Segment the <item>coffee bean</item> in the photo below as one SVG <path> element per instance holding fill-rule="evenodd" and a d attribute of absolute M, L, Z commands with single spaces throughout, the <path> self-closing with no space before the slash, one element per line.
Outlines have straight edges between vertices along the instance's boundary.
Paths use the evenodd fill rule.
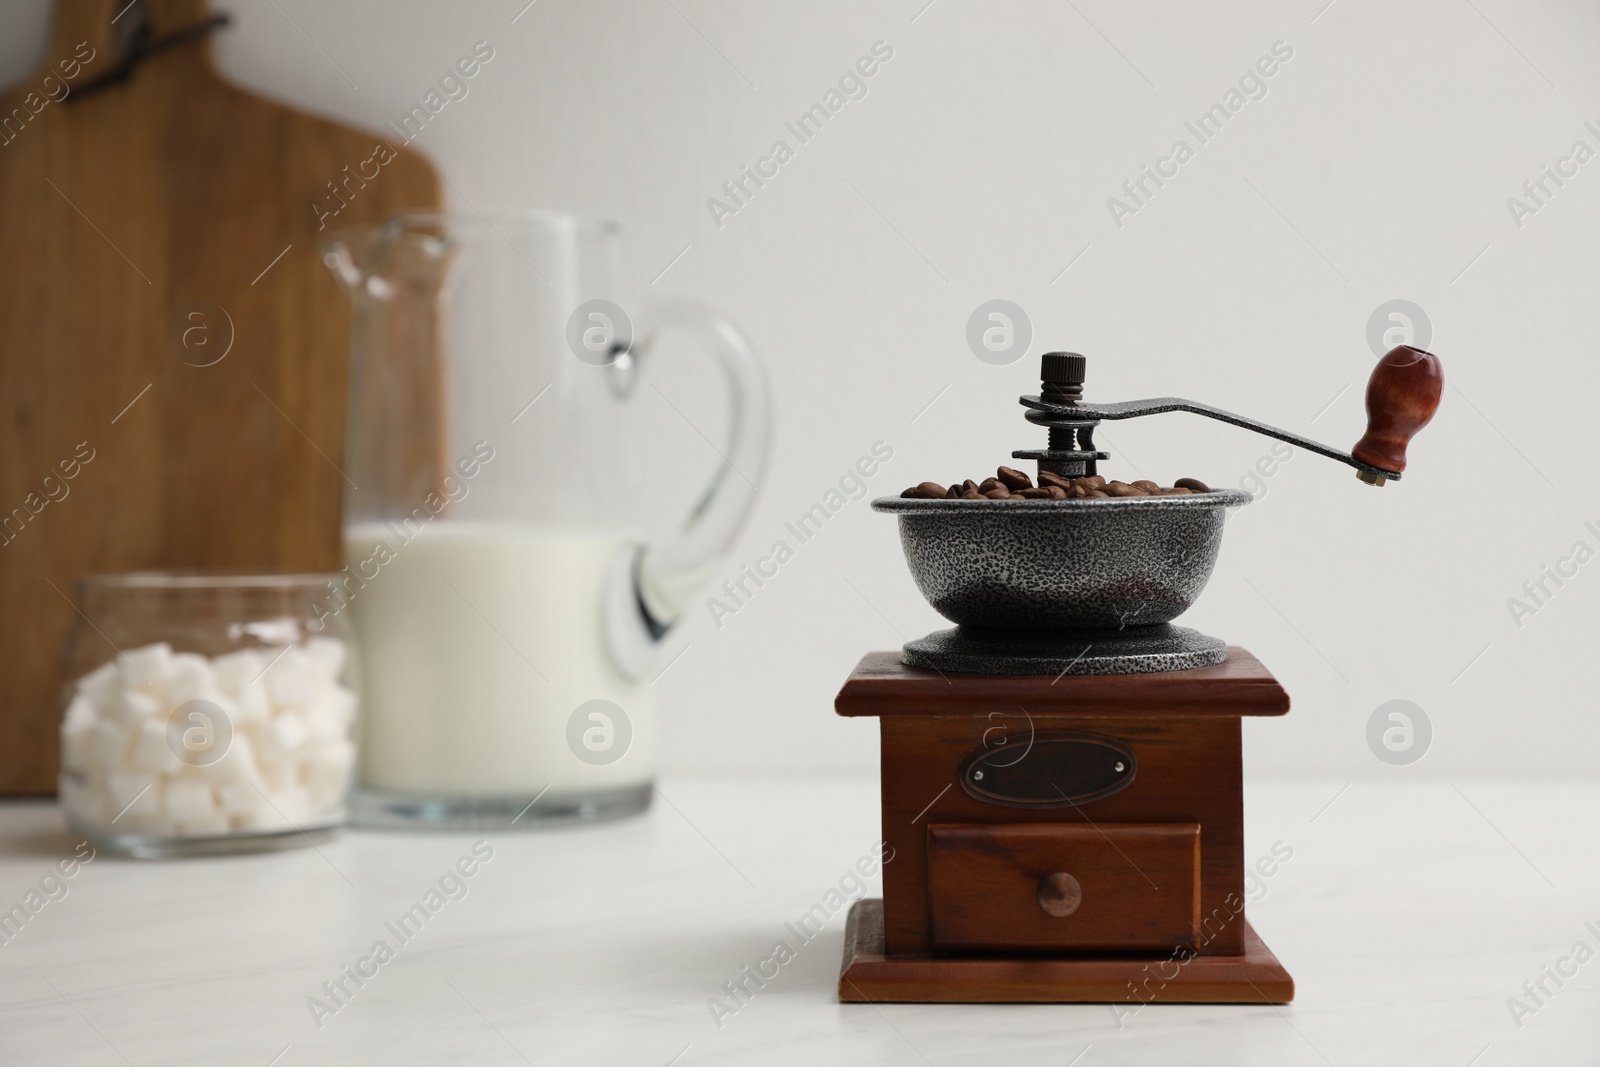
<path fill-rule="evenodd" d="M 1149 479 L 1139 479 L 1131 483 L 1091 475 L 1069 478 L 1050 471 L 1040 471 L 1036 483 L 1024 472 L 1001 464 L 997 469 L 997 475 L 978 482 L 969 479 L 946 486 L 929 481 L 904 490 L 900 497 L 914 499 L 975 499 L 1020 500 L 1108 498 L 1128 498 L 1144 496 L 1172 496 L 1208 493 L 1213 490 L 1197 479 L 1181 477 L 1168 489 Z"/>
<path fill-rule="evenodd" d="M 945 488 L 931 482 L 923 482 L 902 492 L 901 496 L 905 498 L 928 499 L 942 499 L 946 494 Z"/>
<path fill-rule="evenodd" d="M 997 479 L 1013 492 L 1033 487 L 1033 483 L 1027 474 L 1003 465 L 997 468 Z"/>
<path fill-rule="evenodd" d="M 1054 473 L 1050 471 L 1040 471 L 1038 478 L 1038 484 L 1042 486 L 1053 485 L 1065 490 L 1069 490 L 1073 484 L 1071 479 Z"/>

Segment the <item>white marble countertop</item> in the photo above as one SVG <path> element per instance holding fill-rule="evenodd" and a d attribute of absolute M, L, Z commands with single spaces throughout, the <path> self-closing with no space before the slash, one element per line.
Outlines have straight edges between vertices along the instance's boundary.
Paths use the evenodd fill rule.
<path fill-rule="evenodd" d="M 448 836 L 349 832 L 319 850 L 154 864 L 99 857 L 79 869 L 0 949 L 0 1063 L 110 1065 L 598 1064 L 1076 1064 L 1374 1064 L 1578 1064 L 1600 1059 L 1600 960 L 1571 956 L 1578 941 L 1600 953 L 1600 783 L 1458 778 L 1453 782 L 1396 774 L 1370 779 L 1252 780 L 1247 787 L 1247 857 L 1267 855 L 1280 840 L 1293 856 L 1255 889 L 1249 918 L 1297 980 L 1297 1001 L 1286 1007 L 1156 1005 L 1119 1020 L 1108 1006 L 839 1005 L 835 996 L 844 914 L 801 946 L 784 926 L 817 903 L 876 842 L 877 788 L 873 778 L 671 779 L 648 816 L 596 828 Z M 0 910 L 22 902 L 75 846 L 52 803 L 0 804 Z M 480 838 L 492 852 L 409 938 L 403 944 L 386 925 L 420 901 Z M 784 938 L 796 956 L 719 1027 L 707 1003 Z M 337 1005 L 322 990 L 382 941 L 395 953 Z M 1557 985 L 1545 967 L 1577 972 Z M 330 1005 L 314 1019 L 309 997 Z M 1513 1018 L 1511 997 L 1530 1008 Z"/>

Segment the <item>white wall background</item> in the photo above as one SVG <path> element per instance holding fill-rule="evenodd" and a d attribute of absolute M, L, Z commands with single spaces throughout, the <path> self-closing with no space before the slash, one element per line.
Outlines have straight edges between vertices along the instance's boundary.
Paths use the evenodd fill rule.
<path fill-rule="evenodd" d="M 1580 539 L 1600 550 L 1594 419 L 1600 162 L 1591 162 L 1519 229 L 1505 201 L 1580 139 L 1600 148 L 1599 10 L 1576 0 L 1235 0 L 1215 4 L 942 0 L 784 4 L 695 0 L 430 2 L 226 0 L 237 21 L 216 43 L 220 69 L 242 86 L 316 112 L 371 127 L 399 115 L 480 39 L 497 57 L 416 142 L 476 206 L 554 207 L 623 221 L 634 287 L 694 295 L 727 311 L 767 357 L 777 397 L 776 454 L 736 561 L 752 561 L 879 438 L 895 448 L 874 495 L 921 480 L 976 476 L 1036 441 L 1013 398 L 1034 388 L 1038 352 L 1067 347 L 1090 355 L 1090 397 L 1107 400 L 1173 393 L 1214 403 L 1348 447 L 1361 433 L 1369 314 L 1395 297 L 1425 308 L 1450 384 L 1438 419 L 1415 443 L 1406 482 L 1377 491 L 1358 485 L 1347 468 L 1301 453 L 1270 478 L 1266 497 L 1234 517 L 1209 591 L 1183 621 L 1252 648 L 1294 694 L 1292 715 L 1246 726 L 1247 763 L 1255 769 L 1383 770 L 1364 741 L 1367 716 L 1386 699 L 1412 699 L 1432 717 L 1434 747 L 1408 774 L 1484 769 L 1590 772 L 1600 739 L 1592 687 L 1600 562 L 1589 563 L 1518 629 L 1506 601 Z M 667 768 L 874 768 L 875 724 L 834 718 L 830 700 L 857 657 L 943 625 L 912 587 L 891 521 L 854 502 L 720 630 L 696 610 L 679 638 L 690 647 L 660 682 Z M 1271 442 L 1186 415 L 1106 426 L 1114 474 L 1237 485 Z M 879 39 L 895 50 L 869 87 L 720 230 L 704 201 L 770 144 Z M 1295 53 L 1254 100 L 1134 217 L 1115 227 L 1105 200 L 1151 162 L 1280 39 Z M 981 364 L 963 340 L 969 313 L 993 297 L 1022 305 L 1035 331 L 1027 358 L 1007 368 Z M 47 5 L 29 0 L 0 13 L 0 78 L 19 79 L 42 57 Z M 688 485 L 716 456 L 675 413 L 647 403 L 640 416 L 665 439 L 662 484 Z M 714 395 L 688 412 L 714 434 Z"/>

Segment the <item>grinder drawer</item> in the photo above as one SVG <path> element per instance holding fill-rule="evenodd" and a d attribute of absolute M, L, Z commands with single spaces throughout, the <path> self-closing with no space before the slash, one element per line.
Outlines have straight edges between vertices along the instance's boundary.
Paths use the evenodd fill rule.
<path fill-rule="evenodd" d="M 928 827 L 928 862 L 932 944 L 939 949 L 1084 950 L 1165 949 L 1197 943 L 1200 891 L 1199 824 L 941 824 Z"/>

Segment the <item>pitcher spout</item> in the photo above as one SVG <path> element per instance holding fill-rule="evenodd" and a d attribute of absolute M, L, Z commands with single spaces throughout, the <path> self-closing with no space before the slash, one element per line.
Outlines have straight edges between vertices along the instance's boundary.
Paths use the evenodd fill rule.
<path fill-rule="evenodd" d="M 394 297 L 398 290 L 422 292 L 436 298 L 452 263 L 457 246 L 429 216 L 409 216 L 402 213 L 380 226 L 367 225 L 350 227 L 332 232 L 318 244 L 324 263 L 354 298 L 364 295 L 383 301 Z"/>
<path fill-rule="evenodd" d="M 341 229 L 329 234 L 318 245 L 323 263 L 351 292 L 360 291 L 365 275 L 362 265 L 363 251 L 375 232 L 375 227 L 366 226 Z"/>

